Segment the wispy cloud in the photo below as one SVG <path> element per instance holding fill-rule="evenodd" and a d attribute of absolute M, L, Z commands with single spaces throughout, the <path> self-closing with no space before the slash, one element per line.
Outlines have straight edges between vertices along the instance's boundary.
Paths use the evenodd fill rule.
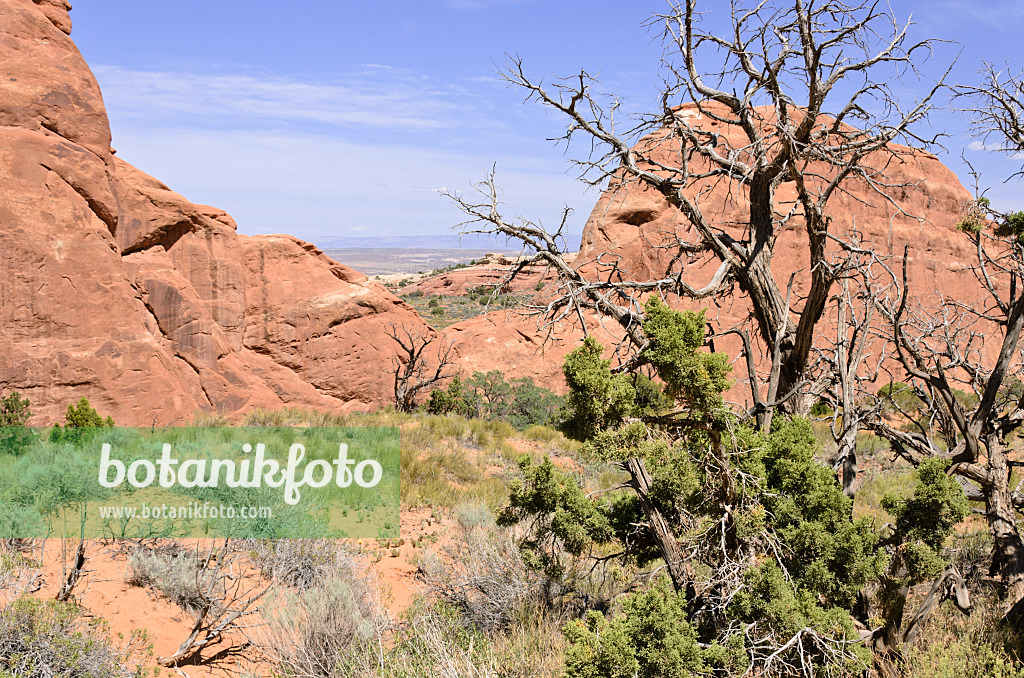
<path fill-rule="evenodd" d="M 444 5 L 450 9 L 466 11 L 477 11 L 491 9 L 497 7 L 528 2 L 532 2 L 535 0 L 445 0 Z"/>
<path fill-rule="evenodd" d="M 974 0 L 944 0 L 930 6 L 927 10 L 915 13 L 914 19 L 926 24 L 941 23 L 952 25 L 961 24 L 966 20 L 983 24 L 989 28 L 1002 29 L 1007 28 L 1013 19 L 1024 17 L 1024 6 L 1017 0 L 988 0 L 981 2 Z"/>
<path fill-rule="evenodd" d="M 215 205 L 230 212 L 244 233 L 289 233 L 314 241 L 319 237 L 354 233 L 388 235 L 444 233 L 464 216 L 434 190 L 440 185 L 468 192 L 472 181 L 481 179 L 497 159 L 498 180 L 505 190 L 510 214 L 521 214 L 532 219 L 555 220 L 566 202 L 576 209 L 578 231 L 596 197 L 564 172 L 566 166 L 520 148 L 516 152 L 490 147 L 473 151 L 347 141 L 339 137 L 289 131 L 217 130 L 141 128 L 114 129 L 114 142 L 119 156 L 159 179 L 194 202 Z M 543 153 L 543 146 L 532 150 Z"/>
<path fill-rule="evenodd" d="M 1017 160 L 1024 159 L 1024 152 L 1019 151 L 1014 147 L 1003 144 L 986 143 L 978 140 L 968 143 L 967 148 L 972 151 L 983 151 L 993 153 L 1002 153 L 1007 154 L 1009 158 Z"/>
<path fill-rule="evenodd" d="M 462 88 L 452 85 L 439 85 L 424 76 L 384 66 L 364 65 L 358 71 L 339 78 L 335 83 L 309 82 L 272 76 L 131 70 L 114 66 L 99 66 L 94 69 L 109 105 L 121 119 L 143 119 L 150 122 L 172 121 L 206 127 L 250 125 L 264 123 L 272 126 L 322 124 L 336 127 L 407 130 L 416 132 L 493 125 L 493 121 L 478 111 L 476 103 Z"/>

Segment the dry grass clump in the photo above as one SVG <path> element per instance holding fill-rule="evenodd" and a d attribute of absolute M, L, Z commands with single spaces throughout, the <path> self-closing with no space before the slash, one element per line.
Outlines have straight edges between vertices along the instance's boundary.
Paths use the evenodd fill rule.
<path fill-rule="evenodd" d="M 298 587 L 280 590 L 262 606 L 265 625 L 255 630 L 253 641 L 279 668 L 283 675 L 330 678 L 337 676 L 375 675 L 382 666 L 384 639 L 391 622 L 384 609 L 379 588 L 374 580 L 364 575 L 351 559 L 341 560 L 339 568 L 325 571 L 325 576 L 314 580 L 303 580 Z"/>
<path fill-rule="evenodd" d="M 204 571 L 197 552 L 182 548 L 168 548 L 157 550 L 138 548 L 129 555 L 127 583 L 134 586 L 155 588 L 164 596 L 186 611 L 194 612 L 202 607 L 203 603 L 202 591 L 208 583 L 209 574 Z"/>
<path fill-rule="evenodd" d="M 354 560 L 343 543 L 330 539 L 240 539 L 232 542 L 232 549 L 245 554 L 267 579 L 301 590 L 305 590 L 317 586 L 339 571 L 351 571 L 355 566 Z"/>
<path fill-rule="evenodd" d="M 127 641 L 115 642 L 105 624 L 84 619 L 79 608 L 73 604 L 22 597 L 0 609 L 0 675 L 22 678 L 50 678 L 56 676 L 71 678 L 129 678 L 143 674 L 142 666 L 152 654 L 151 644 L 143 633 L 135 631 Z"/>
<path fill-rule="evenodd" d="M 539 573 L 529 568 L 524 562 L 514 536 L 510 530 L 497 528 L 489 507 L 479 502 L 458 506 L 455 512 L 455 534 L 452 543 L 439 553 L 427 552 L 419 561 L 420 575 L 428 598 L 442 601 L 459 611 L 467 622 L 486 632 L 508 628 L 544 604 L 544 579 Z"/>
<path fill-rule="evenodd" d="M 906 674 L 913 677 L 944 678 L 1024 678 L 1024 666 L 1019 639 L 1015 639 L 1009 629 L 1001 628 L 999 623 L 1005 607 L 990 592 L 972 591 L 974 609 L 968 617 L 945 604 L 929 619 L 918 643 L 906 654 Z"/>

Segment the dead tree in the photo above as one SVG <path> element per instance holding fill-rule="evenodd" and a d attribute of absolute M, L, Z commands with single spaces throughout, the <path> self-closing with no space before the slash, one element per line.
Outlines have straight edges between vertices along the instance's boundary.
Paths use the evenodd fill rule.
<path fill-rule="evenodd" d="M 1024 425 L 1024 395 L 1007 388 L 1024 377 L 1020 354 L 1021 331 L 1024 326 L 1024 242 L 979 231 L 966 235 L 975 241 L 978 259 L 974 270 L 991 303 L 949 300 L 930 310 L 911 305 L 906 290 L 895 300 L 878 304 L 887 322 L 905 380 L 922 400 L 926 416 L 910 419 L 911 430 L 879 417 L 870 422 L 870 428 L 889 442 L 896 453 L 916 465 L 923 456 L 941 456 L 951 459 L 950 472 L 960 477 L 969 499 L 985 502 L 985 514 L 995 542 L 991 575 L 1000 577 L 1011 602 L 1024 598 L 1024 545 L 1016 521 L 1017 510 L 1024 507 L 1024 496 L 1010 484 L 1009 438 Z M 984 349 L 999 334 L 998 353 Z"/>
<path fill-rule="evenodd" d="M 270 588 L 270 584 L 264 581 L 257 570 L 245 567 L 236 555 L 228 551 L 229 540 L 225 539 L 219 552 L 213 546 L 206 555 L 201 557 L 197 551 L 196 589 L 200 600 L 200 606 L 193 612 L 195 621 L 190 634 L 171 655 L 157 658 L 157 662 L 163 667 L 175 667 L 191 660 L 205 647 L 222 639 L 224 633 L 235 631 L 245 636 L 247 627 L 246 619 L 259 612 L 258 603 Z"/>
<path fill-rule="evenodd" d="M 885 178 L 886 166 L 903 154 L 891 142 L 926 145 L 934 141 L 914 133 L 915 124 L 925 117 L 942 82 L 936 83 L 922 99 L 903 108 L 898 100 L 896 78 L 915 73 L 915 63 L 929 56 L 931 41 L 910 42 L 907 25 L 899 24 L 883 4 L 868 2 L 777 0 L 748 7 L 737 0 L 731 3 L 731 31 L 722 37 L 704 30 L 696 0 L 684 0 L 649 22 L 662 28 L 665 47 L 660 111 L 640 117 L 623 131 L 616 126 L 617 102 L 605 105 L 587 71 L 547 84 L 528 76 L 519 57 L 510 59 L 502 75 L 531 98 L 560 112 L 567 118 L 566 145 L 581 138 L 592 151 L 575 161 L 585 182 L 619 188 L 635 183 L 656 191 L 687 220 L 693 234 L 691 241 L 672 233 L 673 258 L 662 279 L 632 280 L 613 257 L 599 256 L 585 275 L 579 261 L 569 266 L 555 237 L 533 222 L 504 219 L 492 174 L 477 187 L 481 198 L 447 194 L 470 219 L 462 225 L 466 232 L 489 233 L 521 241 L 529 254 L 508 272 L 511 279 L 528 266 L 547 265 L 559 275 L 560 289 L 536 310 L 550 322 L 582 318 L 585 308 L 616 321 L 635 350 L 643 347 L 640 298 L 654 292 L 699 300 L 741 292 L 749 297 L 763 356 L 779 364 L 778 394 L 787 395 L 807 384 L 816 331 L 836 282 L 852 273 L 845 257 L 834 261 L 829 251 L 847 251 L 846 233 L 837 233 L 827 212 L 829 200 L 857 183 L 895 213 L 903 212 L 893 195 L 900 191 Z M 771 264 L 779 231 L 798 218 L 808 237 L 808 295 L 788 301 L 777 281 Z M 716 190 L 729 192 L 750 205 L 744 224 L 716 224 L 701 206 L 706 195 Z M 696 285 L 690 272 L 696 260 L 718 262 L 710 282 Z M 798 200 L 789 208 L 779 208 L 776 194 L 785 183 L 793 186 Z M 718 129 L 694 125 L 686 102 Z"/>
<path fill-rule="evenodd" d="M 969 499 L 985 502 L 985 515 L 995 543 L 990 575 L 1000 577 L 1010 606 L 1024 599 L 1024 541 L 1017 524 L 1017 513 L 1024 508 L 1024 495 L 1009 483 L 1014 462 L 1009 459 L 1010 439 L 1024 426 L 1024 364 L 1021 359 L 1021 334 L 1024 329 L 1024 213 L 998 213 L 982 195 L 966 206 L 960 227 L 975 248 L 976 260 L 973 267 L 980 299 L 945 299 L 931 309 L 909 302 L 915 293 L 908 289 L 904 262 L 902 293 L 878 306 L 887 324 L 904 377 L 922 400 L 927 417 L 917 417 L 908 431 L 879 418 L 870 427 L 889 441 L 896 453 L 914 463 L 924 456 L 942 456 L 951 459 L 950 472 L 959 476 Z M 1005 76 L 986 66 L 982 85 L 959 87 L 958 94 L 972 116 L 972 132 L 987 145 L 1012 154 L 1024 151 L 1024 87 L 1020 76 Z"/>
<path fill-rule="evenodd" d="M 391 323 L 385 329 L 385 333 L 399 345 L 401 351 L 393 358 L 395 406 L 400 412 L 411 412 L 415 409 L 419 396 L 429 389 L 435 388 L 457 374 L 456 357 L 453 344 L 434 333 L 417 332 L 404 325 L 400 328 Z M 436 345 L 436 349 L 427 350 Z"/>
<path fill-rule="evenodd" d="M 962 110 L 971 115 L 971 132 L 987 149 L 1002 152 L 1014 157 L 1024 149 L 1024 73 L 1015 74 L 996 70 L 991 64 L 985 63 L 981 71 L 982 81 L 979 85 L 961 85 L 956 88 L 959 100 L 967 102 Z M 1024 175 L 1024 166 L 1013 177 Z"/>
<path fill-rule="evenodd" d="M 875 658 L 875 666 L 879 674 L 884 678 L 893 678 L 902 675 L 899 668 L 903 661 L 902 649 L 911 646 L 916 642 L 925 621 L 940 604 L 951 599 L 958 610 L 969 615 L 973 609 L 966 580 L 955 565 L 948 565 L 932 584 L 928 592 L 909 621 L 903 626 L 903 610 L 909 590 L 908 586 L 900 589 L 899 615 L 873 631 L 863 632 L 865 642 L 871 649 Z"/>
<path fill-rule="evenodd" d="M 86 561 L 85 548 L 85 542 L 84 537 L 79 539 L 70 570 L 67 564 L 67 539 L 61 539 L 62 548 L 61 563 L 64 574 L 55 598 L 59 602 L 65 602 L 71 599 L 75 588 L 83 573 Z"/>

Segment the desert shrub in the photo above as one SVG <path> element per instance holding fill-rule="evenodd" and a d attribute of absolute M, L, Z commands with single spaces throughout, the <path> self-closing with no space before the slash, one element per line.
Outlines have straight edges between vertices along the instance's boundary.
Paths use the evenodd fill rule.
<path fill-rule="evenodd" d="M 30 568 L 34 568 L 36 564 L 20 552 L 17 547 L 21 545 L 14 539 L 0 540 L 0 593 L 9 588 L 16 589 L 34 575 L 26 572 Z"/>
<path fill-rule="evenodd" d="M 202 607 L 203 603 L 201 592 L 207 586 L 207 577 L 201 567 L 198 554 L 192 551 L 180 549 L 155 551 L 139 547 L 129 557 L 127 583 L 134 586 L 155 588 L 164 596 L 185 610 L 192 612 Z"/>
<path fill-rule="evenodd" d="M 674 558 L 666 568 L 678 593 L 662 585 L 630 598 L 623 616 L 588 615 L 589 622 L 569 629 L 568 673 L 581 676 L 674 675 L 729 672 L 739 666 L 771 676 L 809 668 L 837 671 L 863 667 L 868 658 L 847 612 L 860 591 L 881 575 L 889 559 L 871 522 L 851 520 L 852 504 L 830 470 L 815 461 L 820 448 L 809 420 L 776 415 L 769 430 L 753 427 L 733 416 L 723 398 L 730 366 L 724 355 L 704 352 L 703 314 L 672 311 L 653 296 L 646 306 L 643 330 L 648 340 L 643 354 L 680 410 L 670 425 L 645 419 L 636 402 L 636 389 L 626 375 L 613 373 L 600 345 L 591 338 L 567 356 L 563 368 L 569 388 L 570 432 L 584 439 L 583 455 L 624 465 L 633 481 L 612 492 L 590 493 L 575 475 L 561 471 L 550 462 L 523 461 L 509 492 L 509 505 L 501 512 L 501 525 L 520 525 L 527 531 L 520 543 L 527 563 L 560 581 L 569 555 L 596 563 L 618 562 L 623 568 L 656 566 L 675 552 L 686 554 L 684 568 Z M 933 488 L 931 474 L 919 496 L 944 498 L 943 487 Z M 943 512 L 941 528 L 956 518 L 955 511 Z M 916 504 L 904 515 L 918 515 Z M 906 538 L 916 544 L 917 532 Z"/>
<path fill-rule="evenodd" d="M 524 430 L 522 436 L 524 439 L 538 442 L 553 443 L 565 437 L 556 429 L 552 427 L 544 425 L 534 425 Z"/>
<path fill-rule="evenodd" d="M 454 512 L 456 523 L 452 542 L 438 553 L 429 550 L 420 560 L 419 565 L 425 593 L 429 599 L 442 601 L 458 610 L 464 619 L 480 629 L 488 632 L 508 627 L 543 597 L 542 577 L 524 563 L 516 540 L 510 530 L 498 528 L 488 507 L 477 502 L 460 505 Z"/>
<path fill-rule="evenodd" d="M 52 430 L 50 438 L 51 442 L 64 442 L 77 443 L 89 436 L 91 430 L 105 428 L 113 428 L 116 424 L 111 416 L 103 417 L 92 407 L 87 398 L 83 396 L 77 403 L 68 406 L 65 417 L 65 424 L 63 428 L 57 423 Z"/>
<path fill-rule="evenodd" d="M 433 391 L 427 405 L 428 411 L 433 414 L 446 415 L 454 414 L 469 417 L 506 421 L 520 431 L 533 425 L 552 423 L 565 400 L 552 391 L 536 385 L 530 377 L 508 380 L 500 370 L 493 370 L 486 373 L 476 372 L 469 379 L 463 380 L 458 376 L 454 377 L 446 388 Z"/>
<path fill-rule="evenodd" d="M 1006 641 L 1011 640 L 1000 624 L 1003 610 L 998 600 L 992 596 L 975 596 L 972 590 L 974 608 L 970 616 L 962 615 L 959 611 L 941 608 L 929 619 L 921 633 L 922 639 L 911 651 L 905 653 L 906 675 L 933 678 L 1024 678 L 1024 668 L 1020 657 Z"/>
<path fill-rule="evenodd" d="M 699 645 L 696 631 L 690 624 L 684 596 L 675 593 L 664 578 L 653 587 L 631 596 L 624 602 L 624 615 L 610 621 L 598 612 L 590 612 L 583 621 L 570 622 L 564 630 L 570 644 L 566 654 L 566 678 L 590 678 L 600 676 L 619 678 L 666 678 L 674 676 L 709 675 L 715 668 L 739 675 L 746 667 L 746 657 L 741 643 L 725 648 L 713 643 L 703 648 Z"/>
<path fill-rule="evenodd" d="M 0 676 L 23 678 L 125 678 L 144 675 L 140 664 L 153 653 L 144 634 L 136 632 L 120 646 L 115 643 L 104 624 L 87 621 L 81 617 L 79 608 L 71 604 L 23 597 L 0 609 Z"/>
<path fill-rule="evenodd" d="M 603 348 L 594 337 L 587 337 L 582 345 L 569 353 L 563 362 L 563 373 L 570 392 L 566 403 L 563 427 L 567 436 L 580 440 L 584 440 L 611 426 L 617 425 L 636 412 L 635 391 L 628 375 L 614 375 L 609 371 L 610 361 L 602 358 Z"/>
<path fill-rule="evenodd" d="M 0 453 L 19 454 L 30 444 L 33 438 L 32 432 L 25 427 L 31 416 L 30 402 L 15 391 L 0 399 Z"/>
<path fill-rule="evenodd" d="M 13 427 L 24 426 L 31 416 L 30 402 L 26 399 L 21 397 L 17 391 L 15 391 L 0 399 L 0 427 Z"/>
<path fill-rule="evenodd" d="M 830 404 L 822 400 L 819 400 L 812 405 L 809 410 L 809 415 L 812 417 L 817 418 L 830 417 L 834 412 L 834 410 Z"/>
<path fill-rule="evenodd" d="M 105 427 L 110 428 L 114 426 L 114 421 L 111 416 L 102 417 L 90 404 L 86 397 L 82 397 L 76 405 L 69 405 L 65 416 L 66 426 L 74 428 L 101 428 Z"/>
<path fill-rule="evenodd" d="M 921 400 L 914 392 L 912 387 L 903 382 L 897 381 L 882 386 L 878 391 L 876 396 L 880 399 L 892 402 L 888 407 L 888 411 L 896 411 L 897 408 L 909 413 L 913 413 L 917 412 L 923 408 L 924 404 Z"/>
<path fill-rule="evenodd" d="M 283 676 L 323 677 L 368 675 L 380 668 L 381 640 L 391 624 L 382 604 L 377 583 L 367 578 L 350 557 L 339 561 L 339 568 L 325 568 L 321 577 L 310 585 L 281 590 L 262 607 L 266 624 L 258 629 L 254 635 L 255 643 L 270 656 Z M 291 554 L 303 546 L 296 544 L 272 555 L 272 561 L 291 561 Z M 322 545 L 313 550 L 323 556 L 326 552 Z"/>
<path fill-rule="evenodd" d="M 518 675 L 517 667 L 522 664 L 522 657 L 504 657 L 500 655 L 487 635 L 463 619 L 459 610 L 451 605 L 419 601 L 405 613 L 392 647 L 385 656 L 381 668 L 381 675 L 390 678 L 484 678 Z"/>
<path fill-rule="evenodd" d="M 248 427 L 268 427 L 273 428 L 291 425 L 293 418 L 287 410 L 269 410 L 258 408 L 247 413 L 243 422 L 243 426 Z"/>
<path fill-rule="evenodd" d="M 199 411 L 194 416 L 191 426 L 199 428 L 208 428 L 227 427 L 231 426 L 230 421 L 222 415 L 215 413 Z"/>
<path fill-rule="evenodd" d="M 448 415 L 453 414 L 465 416 L 472 416 L 476 414 L 475 404 L 469 401 L 469 393 L 463 386 L 462 377 L 456 373 L 445 389 L 436 389 L 430 393 L 426 408 L 430 414 L 439 415 Z"/>
<path fill-rule="evenodd" d="M 355 560 L 338 541 L 330 539 L 243 539 L 232 541 L 232 548 L 247 555 L 264 577 L 300 590 L 306 590 L 321 584 L 341 572 L 351 578 L 356 568 Z"/>

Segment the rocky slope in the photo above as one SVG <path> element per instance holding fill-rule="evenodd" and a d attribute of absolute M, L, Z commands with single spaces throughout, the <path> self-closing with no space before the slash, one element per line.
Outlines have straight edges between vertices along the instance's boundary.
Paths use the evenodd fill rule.
<path fill-rule="evenodd" d="M 289 404 L 338 409 L 370 408 L 390 397 L 392 343 L 383 333 L 388 324 L 415 326 L 420 332 L 432 332 L 406 304 L 366 277 L 329 259 L 313 246 L 288 236 L 240 236 L 231 217 L 221 210 L 191 203 L 160 182 L 114 157 L 109 126 L 98 84 L 70 37 L 69 4 L 63 0 L 0 0 L 0 202 L 0 391 L 19 390 L 32 401 L 35 424 L 58 421 L 68 403 L 84 395 L 101 411 L 123 424 L 183 423 L 201 409 L 234 416 L 254 407 Z"/>

